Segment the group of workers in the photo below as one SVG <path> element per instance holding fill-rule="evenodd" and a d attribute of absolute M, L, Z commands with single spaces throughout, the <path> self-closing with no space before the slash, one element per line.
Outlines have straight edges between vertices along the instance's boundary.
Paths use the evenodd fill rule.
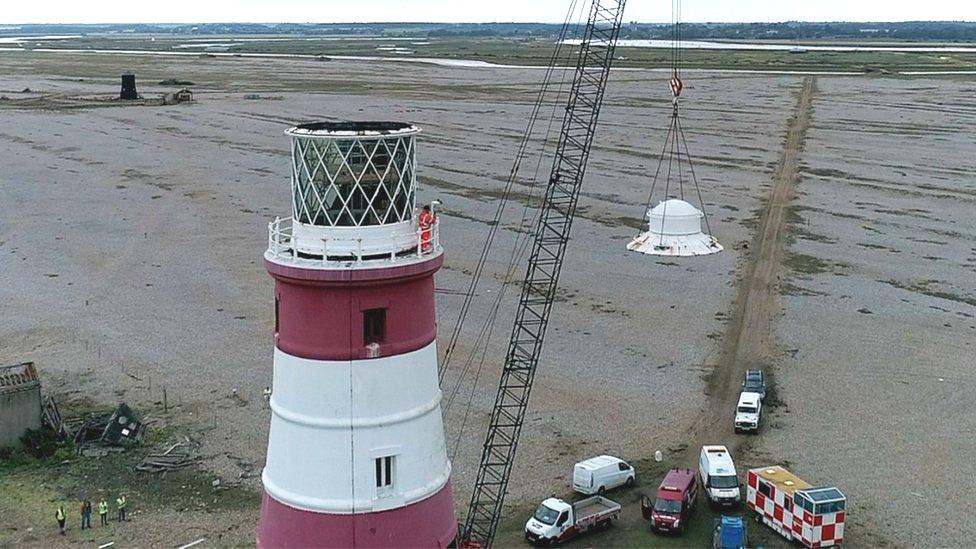
<path fill-rule="evenodd" d="M 85 499 L 81 504 L 80 513 L 82 530 L 92 528 L 91 521 L 93 510 L 93 506 L 91 500 Z M 101 526 L 108 526 L 109 503 L 103 498 L 99 502 L 97 507 L 100 520 Z M 120 494 L 116 500 L 117 519 L 119 523 L 126 520 L 126 498 L 124 494 Z M 66 531 L 66 515 L 63 506 L 59 506 L 55 514 L 61 535 L 65 535 Z"/>

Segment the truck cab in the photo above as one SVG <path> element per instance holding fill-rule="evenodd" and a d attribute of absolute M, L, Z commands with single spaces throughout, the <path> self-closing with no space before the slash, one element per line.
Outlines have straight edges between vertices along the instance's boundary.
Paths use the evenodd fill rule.
<path fill-rule="evenodd" d="M 737 433 L 749 431 L 749 432 L 758 433 L 762 409 L 762 397 L 760 393 L 744 391 L 740 394 L 735 411 L 734 420 L 734 431 Z"/>
<path fill-rule="evenodd" d="M 559 498 L 548 498 L 542 502 L 525 526 L 525 537 L 530 543 L 552 545 L 568 540 L 597 527 L 608 528 L 613 520 L 619 517 L 620 505 L 601 496 L 593 496 L 571 504 Z"/>
<path fill-rule="evenodd" d="M 741 485 L 738 479 L 733 460 L 727 448 L 723 445 L 707 445 L 702 447 L 700 454 L 699 467 L 699 479 L 708 498 L 713 504 L 723 506 L 731 506 L 739 503 L 741 495 L 740 491 Z"/>
<path fill-rule="evenodd" d="M 667 474 L 660 485 L 653 501 L 645 495 L 642 499 L 642 516 L 650 522 L 651 529 L 656 532 L 665 533 L 680 533 L 684 531 L 690 519 L 697 498 L 698 490 L 694 472 L 689 469 L 672 469 Z"/>
<path fill-rule="evenodd" d="M 558 498 L 548 498 L 540 504 L 533 515 L 527 522 L 525 528 L 526 539 L 533 543 L 554 543 L 565 531 L 568 526 L 572 525 L 572 506 Z"/>
<path fill-rule="evenodd" d="M 738 516 L 722 516 L 720 519 L 716 519 L 715 529 L 713 533 L 713 549 L 746 549 L 747 545 L 747 537 L 745 520 Z"/>

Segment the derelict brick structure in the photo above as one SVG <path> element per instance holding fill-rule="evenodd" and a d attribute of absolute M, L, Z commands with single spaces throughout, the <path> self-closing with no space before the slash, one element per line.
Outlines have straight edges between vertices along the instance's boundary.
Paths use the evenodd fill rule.
<path fill-rule="evenodd" d="M 33 362 L 0 368 L 0 448 L 20 445 L 20 438 L 29 429 L 39 429 L 41 425 L 42 409 L 40 389 L 40 383 Z"/>
<path fill-rule="evenodd" d="M 275 283 L 275 338 L 272 413 L 266 466 L 263 473 L 264 496 L 257 535 L 258 548 L 305 547 L 445 547 L 455 539 L 457 527 L 442 420 L 437 368 L 434 274 L 444 261 L 435 224 L 426 232 L 419 227 L 416 200 L 416 126 L 396 123 L 320 123 L 295 127 L 286 132 L 292 139 L 292 217 L 271 222 L 265 264 Z"/>

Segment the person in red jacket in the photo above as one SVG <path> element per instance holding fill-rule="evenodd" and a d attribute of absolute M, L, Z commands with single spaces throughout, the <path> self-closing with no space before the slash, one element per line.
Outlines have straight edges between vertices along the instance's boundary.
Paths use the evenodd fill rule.
<path fill-rule="evenodd" d="M 421 233 L 420 240 L 421 252 L 426 253 L 430 251 L 432 247 L 431 239 L 432 237 L 433 227 L 436 223 L 436 217 L 429 205 L 424 205 L 418 217 L 418 222 Z"/>
<path fill-rule="evenodd" d="M 85 499 L 81 504 L 81 529 L 83 530 L 87 528 L 91 530 L 91 525 L 92 505 L 90 500 Z"/>

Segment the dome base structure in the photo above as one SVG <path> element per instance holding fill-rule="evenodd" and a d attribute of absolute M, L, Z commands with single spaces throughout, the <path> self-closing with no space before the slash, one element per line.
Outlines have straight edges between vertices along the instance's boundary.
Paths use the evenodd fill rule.
<path fill-rule="evenodd" d="M 628 250 L 648 255 L 671 256 L 697 256 L 713 254 L 725 250 L 713 237 L 703 234 L 696 236 L 664 236 L 650 232 L 643 232 L 627 245 Z"/>
<path fill-rule="evenodd" d="M 642 233 L 628 244 L 628 250 L 650 255 L 684 257 L 707 255 L 720 252 L 724 249 L 715 238 L 701 231 L 701 224 L 704 214 L 689 203 L 674 198 L 660 203 L 648 212 L 648 231 Z"/>

